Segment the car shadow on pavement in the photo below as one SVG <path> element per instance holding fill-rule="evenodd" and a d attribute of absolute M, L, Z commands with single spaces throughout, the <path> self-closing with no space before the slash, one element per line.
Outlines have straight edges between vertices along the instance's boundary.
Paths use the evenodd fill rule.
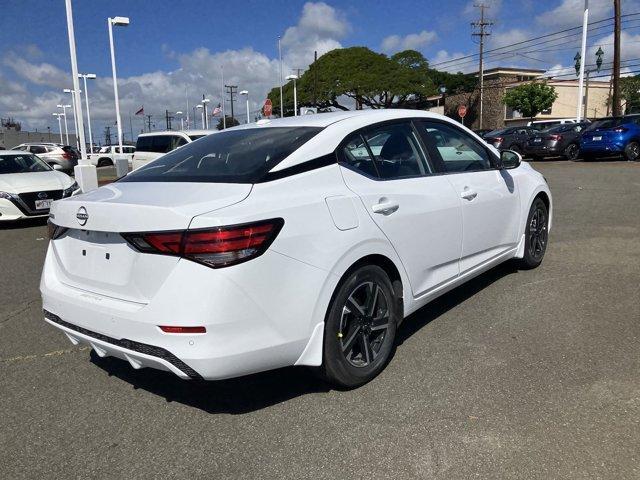
<path fill-rule="evenodd" d="M 36 218 L 30 218 L 18 220 L 0 222 L 0 230 L 8 230 L 25 228 L 41 226 L 45 226 L 47 223 L 47 217 L 38 217 Z"/>
<path fill-rule="evenodd" d="M 108 374 L 132 385 L 134 389 L 141 389 L 165 398 L 167 402 L 176 402 L 211 413 L 243 414 L 259 410 L 301 396 L 309 394 L 327 392 L 333 389 L 317 377 L 308 368 L 290 367 L 222 381 L 204 381 L 182 380 L 170 373 L 148 368 L 140 370 L 133 370 L 128 362 L 113 357 L 101 358 L 92 350 L 91 361 Z M 397 345 L 400 348 L 403 342 L 432 321 L 501 278 L 518 272 L 517 265 L 513 262 L 506 262 L 440 297 L 412 314 L 404 321 L 398 332 Z"/>

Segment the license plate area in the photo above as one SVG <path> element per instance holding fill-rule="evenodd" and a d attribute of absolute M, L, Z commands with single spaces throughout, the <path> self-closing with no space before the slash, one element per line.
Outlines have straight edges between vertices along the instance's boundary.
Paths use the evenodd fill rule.
<path fill-rule="evenodd" d="M 41 200 L 35 200 L 35 209 L 38 210 L 50 209 L 51 206 L 53 201 L 52 199 L 45 199 Z"/>
<path fill-rule="evenodd" d="M 534 143 L 541 143 L 542 141 L 542 139 L 540 138 L 535 138 L 534 141 Z"/>
<path fill-rule="evenodd" d="M 602 140 L 602 136 L 593 136 L 592 139 L 592 141 L 600 141 Z"/>

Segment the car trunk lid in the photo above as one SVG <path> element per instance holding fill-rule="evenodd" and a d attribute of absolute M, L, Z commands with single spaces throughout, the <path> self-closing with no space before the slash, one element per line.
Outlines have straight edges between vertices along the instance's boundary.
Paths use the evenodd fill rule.
<path fill-rule="evenodd" d="M 195 216 L 223 208 L 243 200 L 249 195 L 252 186 L 247 184 L 186 183 L 115 183 L 91 192 L 54 203 L 51 210 L 54 224 L 70 229 L 52 242 L 52 252 L 60 280 L 66 285 L 92 293 L 143 304 L 150 300 L 181 260 L 177 257 L 141 253 L 126 242 L 121 233 L 132 232 L 186 230 Z"/>

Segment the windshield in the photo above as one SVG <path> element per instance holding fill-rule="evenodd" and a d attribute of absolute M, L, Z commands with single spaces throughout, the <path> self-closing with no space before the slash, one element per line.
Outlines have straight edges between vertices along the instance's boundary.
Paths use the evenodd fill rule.
<path fill-rule="evenodd" d="M 589 125 L 585 131 L 590 131 L 604 129 L 614 128 L 622 124 L 624 120 L 621 116 L 616 118 L 607 118 L 595 121 Z"/>
<path fill-rule="evenodd" d="M 569 131 L 576 127 L 576 124 L 563 124 L 561 125 L 557 125 L 550 127 L 549 127 L 544 130 L 540 132 L 542 133 L 557 133 Z"/>
<path fill-rule="evenodd" d="M 109 153 L 110 149 L 110 147 L 106 146 L 100 149 L 98 153 Z"/>
<path fill-rule="evenodd" d="M 207 135 L 205 134 L 194 135 L 196 134 L 192 135 L 188 135 L 191 140 L 194 141 Z"/>
<path fill-rule="evenodd" d="M 24 173 L 50 171 L 51 169 L 44 161 L 32 154 L 4 154 L 0 156 L 0 174 L 5 174 Z"/>
<path fill-rule="evenodd" d="M 127 182 L 203 182 L 226 183 L 255 183 L 267 172 L 318 133 L 322 129 L 310 127 L 267 127 L 224 131 L 213 135 L 209 135 L 197 142 L 193 142 L 171 152 L 136 170 L 121 180 Z"/>

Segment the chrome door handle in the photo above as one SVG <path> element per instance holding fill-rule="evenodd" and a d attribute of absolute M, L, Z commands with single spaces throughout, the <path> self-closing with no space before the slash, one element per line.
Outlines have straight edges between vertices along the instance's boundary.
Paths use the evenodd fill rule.
<path fill-rule="evenodd" d="M 385 215 L 389 215 L 393 213 L 399 209 L 399 204 L 391 202 L 382 202 L 384 203 L 379 203 L 372 206 L 372 212 Z"/>
<path fill-rule="evenodd" d="M 462 198 L 470 201 L 476 198 L 478 194 L 474 190 L 466 189 L 460 194 Z"/>

